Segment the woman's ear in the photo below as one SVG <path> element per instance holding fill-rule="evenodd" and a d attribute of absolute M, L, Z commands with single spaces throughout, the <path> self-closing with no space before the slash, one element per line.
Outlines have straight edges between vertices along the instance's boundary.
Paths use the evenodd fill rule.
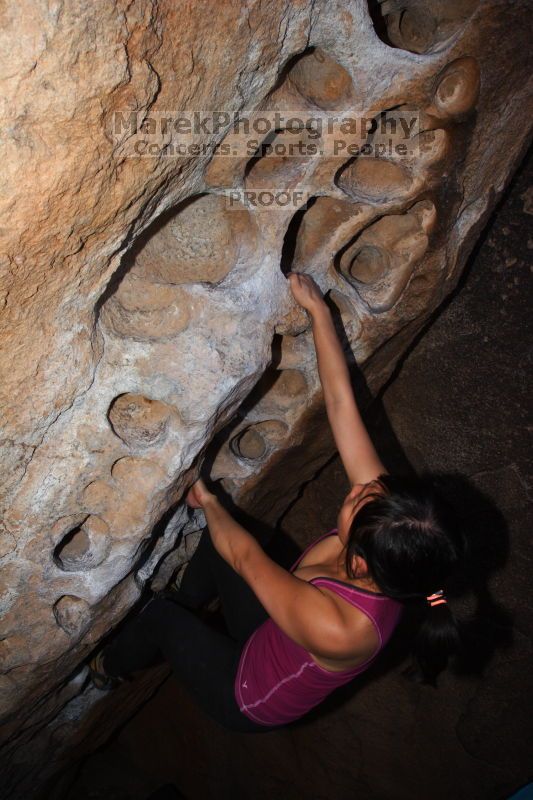
<path fill-rule="evenodd" d="M 351 562 L 352 571 L 354 578 L 363 578 L 368 576 L 368 568 L 366 560 L 362 556 L 354 555 Z"/>

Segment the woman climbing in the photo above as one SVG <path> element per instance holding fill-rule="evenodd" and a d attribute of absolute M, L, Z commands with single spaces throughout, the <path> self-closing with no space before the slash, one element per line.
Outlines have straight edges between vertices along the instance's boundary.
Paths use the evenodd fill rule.
<path fill-rule="evenodd" d="M 208 714 L 228 728 L 244 731 L 265 731 L 297 720 L 339 686 L 347 683 L 373 663 L 391 636 L 406 602 L 423 604 L 427 610 L 418 634 L 415 654 L 423 679 L 433 682 L 459 644 L 458 629 L 442 588 L 460 561 L 465 546 L 445 504 L 425 481 L 406 481 L 387 474 L 362 421 L 352 389 L 347 365 L 327 306 L 316 283 L 309 276 L 293 273 L 289 277 L 293 297 L 310 315 L 327 414 L 342 461 L 352 487 L 339 510 L 336 529 L 317 539 L 287 572 L 267 555 L 260 542 L 237 523 L 201 479 L 195 483 L 186 498 L 189 506 L 203 509 L 207 525 L 174 598 L 156 597 L 91 661 L 91 675 L 98 688 L 110 688 L 130 673 L 151 665 L 162 655 L 172 666 L 174 672 Z M 215 595 L 219 595 L 229 635 L 212 629 L 194 614 Z"/>

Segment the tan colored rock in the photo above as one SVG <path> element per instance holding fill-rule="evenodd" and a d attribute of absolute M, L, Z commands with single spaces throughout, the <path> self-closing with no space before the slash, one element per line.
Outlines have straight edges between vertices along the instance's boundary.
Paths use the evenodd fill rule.
<path fill-rule="evenodd" d="M 250 512 L 273 522 L 330 453 L 309 323 L 291 299 L 285 275 L 291 268 L 313 274 L 330 301 L 350 352 L 363 365 L 370 388 L 376 391 L 442 299 L 455 287 L 468 254 L 526 147 L 531 91 L 526 0 L 504 6 L 496 1 L 381 3 L 388 44 L 378 38 L 366 5 L 358 0 L 217 4 L 216 24 L 201 6 L 183 2 L 27 3 L 6 5 L 0 34 L 2 143 L 0 262 L 1 406 L 3 475 L 0 539 L 1 609 L 0 739 L 6 768 L 1 777 L 7 798 L 30 797 L 53 764 L 46 754 L 61 751 L 64 719 L 82 721 L 99 698 L 85 687 L 83 665 L 98 643 L 125 615 L 168 556 L 166 578 L 180 560 L 174 548 L 183 536 L 200 528 L 180 501 L 206 455 L 214 455 L 212 472 Z M 223 114 L 224 124 L 200 128 L 192 149 L 178 150 L 185 141 L 173 127 L 151 141 L 156 150 L 146 154 L 147 131 L 130 127 L 131 113 L 142 121 L 192 113 Z M 254 117 L 281 113 L 273 129 L 250 138 L 232 128 L 234 115 Z M 261 208 L 245 191 L 300 191 L 287 207 Z M 260 144 L 320 143 L 319 157 L 274 151 L 262 157 Z M 305 121 L 296 138 L 289 120 L 297 115 Z M 406 155 L 396 159 L 386 149 L 404 143 Z M 395 133 L 379 128 L 385 116 L 395 125 Z M 162 534 L 158 524 L 176 510 Z M 376 155 L 353 152 L 366 144 Z M 407 135 L 399 122 L 413 117 Z M 340 116 L 356 120 L 347 129 Z M 275 468 L 284 459 L 282 478 Z"/>
<path fill-rule="evenodd" d="M 288 426 L 283 421 L 274 419 L 262 421 L 248 427 L 232 438 L 230 442 L 230 449 L 236 455 L 243 458 L 256 461 L 269 455 L 275 448 L 279 444 L 283 441 L 287 434 L 288 430 Z"/>
<path fill-rule="evenodd" d="M 426 53 L 448 39 L 461 30 L 467 20 L 479 4 L 479 0 L 434 0 L 430 3 L 419 0 L 411 0 L 407 3 L 399 2 L 395 0 L 379 0 L 388 30 L 388 34 L 392 43 L 397 46 L 416 53 Z"/>
<path fill-rule="evenodd" d="M 270 190 L 277 186 L 282 186 L 286 191 L 297 186 L 303 179 L 314 158 L 311 148 L 315 143 L 314 134 L 304 131 L 287 129 L 276 134 L 273 139 L 260 145 L 258 154 L 253 157 L 246 168 L 244 185 L 246 190 L 253 191 Z"/>
<path fill-rule="evenodd" d="M 59 568 L 69 572 L 75 572 L 82 571 L 96 567 L 107 557 L 110 547 L 109 528 L 105 521 L 96 516 L 90 515 L 82 524 L 71 529 L 63 535 L 54 552 L 54 558 Z"/>
<path fill-rule="evenodd" d="M 298 59 L 288 74 L 288 79 L 305 100 L 324 110 L 346 108 L 352 105 L 355 95 L 352 79 L 349 72 L 320 48 L 314 48 L 303 57 Z"/>
<path fill-rule="evenodd" d="M 346 170 L 342 172 L 338 180 L 338 186 L 347 193 L 356 197 L 364 197 L 377 200 L 390 199 L 406 194 L 410 187 L 410 177 L 402 165 L 382 159 L 357 159 L 354 163 L 348 166 Z"/>
<path fill-rule="evenodd" d="M 479 65 L 476 59 L 472 57 L 461 57 L 448 64 L 435 80 L 435 86 L 432 108 L 438 117 L 447 118 L 459 118 L 466 114 L 474 108 L 478 100 L 480 87 L 480 72 Z"/>
<path fill-rule="evenodd" d="M 428 235 L 434 227 L 436 219 L 436 208 L 430 200 L 424 200 L 414 205 L 407 214 L 383 217 L 366 229 L 342 255 L 339 262 L 340 271 L 374 313 L 382 313 L 391 309 L 404 291 L 417 263 L 423 258 L 429 243 Z"/>
<path fill-rule="evenodd" d="M 114 431 L 125 443 L 135 446 L 142 447 L 153 445 L 161 441 L 166 434 L 171 410 L 164 404 L 158 401 L 132 394 L 124 394 L 114 400 L 109 411 L 109 418 Z"/>
<path fill-rule="evenodd" d="M 242 260 L 249 258 L 256 244 L 256 231 L 253 219 L 244 207 L 228 209 L 223 197 L 211 194 L 204 194 L 187 201 L 173 213 L 167 222 L 158 225 L 135 257 L 132 273 L 157 284 L 218 283 Z"/>
<path fill-rule="evenodd" d="M 66 595 L 58 599 L 54 606 L 54 615 L 59 626 L 70 636 L 80 637 L 86 630 L 90 623 L 91 616 L 89 604 L 83 599 L 70 595 Z"/>
<path fill-rule="evenodd" d="M 121 283 L 116 293 L 104 306 L 100 319 L 104 327 L 116 336 L 144 341 L 173 337 L 186 328 L 189 320 L 189 311 L 187 305 L 187 296 L 177 287 L 160 285 L 146 281 L 139 280 L 131 273 Z"/>

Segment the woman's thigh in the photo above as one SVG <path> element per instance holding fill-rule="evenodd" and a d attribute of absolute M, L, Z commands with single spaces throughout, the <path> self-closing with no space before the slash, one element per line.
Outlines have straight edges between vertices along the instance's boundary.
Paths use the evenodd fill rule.
<path fill-rule="evenodd" d="M 218 589 L 211 565 L 212 557 L 211 552 L 212 546 L 208 532 L 204 529 L 194 552 L 186 567 L 179 587 L 176 594 L 177 601 L 187 608 L 198 610 L 204 606 L 218 594 Z"/>
<path fill-rule="evenodd" d="M 230 636 L 243 643 L 258 626 L 267 619 L 268 615 L 249 586 L 219 554 L 212 543 L 207 527 L 202 533 L 200 541 L 185 571 L 181 586 L 177 594 L 177 600 L 187 607 L 197 608 L 215 594 L 219 596 L 224 617 Z"/>
<path fill-rule="evenodd" d="M 213 565 L 213 570 L 216 577 L 224 617 L 229 634 L 237 641 L 244 643 L 255 630 L 260 625 L 268 619 L 268 614 L 254 593 L 245 581 L 215 551 L 215 557 Z"/>
<path fill-rule="evenodd" d="M 265 731 L 264 727 L 255 724 L 240 712 L 234 694 L 234 682 L 242 645 L 226 635 L 214 630 L 196 617 L 194 613 L 167 599 L 155 598 L 143 610 L 145 629 L 171 665 L 175 675 L 207 714 L 227 728 L 245 731 Z"/>

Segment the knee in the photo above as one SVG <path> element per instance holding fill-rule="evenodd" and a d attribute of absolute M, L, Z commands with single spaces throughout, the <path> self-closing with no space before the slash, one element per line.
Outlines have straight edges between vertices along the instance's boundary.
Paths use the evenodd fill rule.
<path fill-rule="evenodd" d="M 171 613 L 176 604 L 164 597 L 155 596 L 145 605 L 141 612 L 141 615 L 145 621 L 154 622 L 158 620 L 163 619 Z"/>
<path fill-rule="evenodd" d="M 147 604 L 145 607 L 146 612 L 149 608 L 151 613 L 155 613 L 167 610 L 167 609 L 175 607 L 176 603 L 172 600 L 166 596 L 162 595 L 155 595 Z"/>
<path fill-rule="evenodd" d="M 188 618 L 194 615 L 192 609 L 184 607 L 178 599 L 173 599 L 163 596 L 155 596 L 149 602 L 142 611 L 142 615 L 151 622 L 164 621 L 172 620 L 176 622 L 181 619 Z"/>

